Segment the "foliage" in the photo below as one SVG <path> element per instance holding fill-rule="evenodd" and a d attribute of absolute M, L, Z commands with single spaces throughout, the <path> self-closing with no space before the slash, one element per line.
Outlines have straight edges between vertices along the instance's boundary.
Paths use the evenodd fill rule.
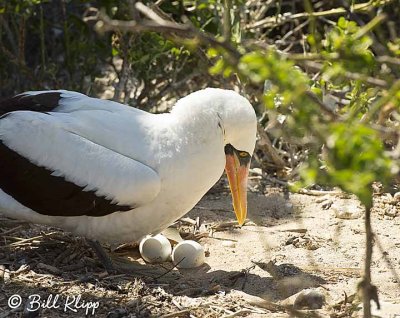
<path fill-rule="evenodd" d="M 265 83 L 267 87 L 262 99 L 272 118 L 284 114 L 285 124 L 281 133 L 290 136 L 303 137 L 303 143 L 311 151 L 301 173 L 303 182 L 295 187 L 317 184 L 323 185 L 338 186 L 344 190 L 356 194 L 365 205 L 370 206 L 372 202 L 372 183 L 378 181 L 387 185 L 398 172 L 398 158 L 391 158 L 388 148 L 379 132 L 384 128 L 376 124 L 376 119 L 381 107 L 390 103 L 398 109 L 400 105 L 397 96 L 399 92 L 389 89 L 395 82 L 395 76 L 399 69 L 398 65 L 389 72 L 383 70 L 389 66 L 379 62 L 379 55 L 373 52 L 373 29 L 377 27 L 382 20 L 379 16 L 360 27 L 356 22 L 347 20 L 342 15 L 319 42 L 315 40 L 322 35 L 308 34 L 309 52 L 305 52 L 301 55 L 294 53 L 284 54 L 272 46 L 265 49 L 246 48 L 247 52 L 242 55 L 237 66 L 230 64 L 223 56 L 227 53 L 219 52 L 221 57 L 210 70 L 213 74 L 220 73 L 229 77 L 233 71 L 239 73 L 243 79 L 259 86 Z M 333 92 L 340 92 L 347 102 L 343 105 L 336 105 L 332 110 L 328 104 L 323 107 L 310 98 L 309 91 L 316 93 L 322 99 Z M 309 65 L 317 65 L 319 73 L 312 72 L 308 74 L 294 65 L 298 64 L 304 70 Z M 386 88 L 378 90 L 374 84 L 376 79 L 381 79 Z M 393 46 L 389 41 L 385 49 L 388 54 Z M 391 120 L 389 115 L 383 125 L 388 125 Z M 209 56 L 219 56 L 212 49 Z M 398 134 L 398 122 L 393 133 Z M 278 114 L 272 116 L 273 111 Z"/>
<path fill-rule="evenodd" d="M 190 0 L 145 2 L 162 21 L 189 26 L 188 34 L 176 33 L 134 32 L 124 33 L 117 31 L 97 35 L 91 19 L 87 19 L 91 8 L 103 10 L 110 19 L 138 21 L 143 18 L 135 9 L 135 0 L 105 0 L 93 1 L 61 0 L 1 0 L 0 7 L 0 97 L 27 90 L 49 88 L 64 88 L 93 93 L 104 97 L 104 92 L 112 86 L 112 98 L 135 106 L 149 109 L 165 101 L 165 97 L 174 98 L 205 86 L 215 86 L 239 89 L 249 97 L 261 114 L 265 138 L 273 138 L 269 151 L 277 151 L 273 157 L 258 147 L 256 151 L 259 164 L 270 173 L 287 176 L 290 182 L 302 178 L 292 188 L 320 185 L 337 186 L 356 195 L 367 208 L 366 218 L 367 248 L 366 258 L 365 291 L 370 287 L 369 267 L 372 251 L 372 235 L 369 209 L 372 203 L 372 183 L 377 181 L 388 185 L 399 173 L 400 147 L 400 36 L 400 8 L 394 0 L 342 1 L 281 0 L 277 1 L 241 0 Z M 269 160 L 283 155 L 286 168 Z"/>
<path fill-rule="evenodd" d="M 100 35 L 95 32 L 92 22 L 85 23 L 85 17 L 92 7 L 99 9 L 103 8 L 111 18 L 126 20 L 130 19 L 129 1 L 104 0 L 100 1 L 80 1 L 74 0 L 66 1 L 44 0 L 0 1 L 0 97 L 5 97 L 25 90 L 62 88 L 100 95 L 111 88 L 115 99 L 140 107 L 149 108 L 158 102 L 160 95 L 182 96 L 189 88 L 197 83 L 207 79 L 207 63 L 200 54 L 192 54 L 181 44 L 177 44 L 156 33 L 124 34 L 117 32 Z M 199 27 L 212 31 L 219 25 L 213 21 L 213 11 L 207 6 L 201 10 L 199 16 L 189 12 L 189 18 Z M 172 5 L 167 2 L 161 7 L 172 16 L 179 17 L 186 8 Z"/>

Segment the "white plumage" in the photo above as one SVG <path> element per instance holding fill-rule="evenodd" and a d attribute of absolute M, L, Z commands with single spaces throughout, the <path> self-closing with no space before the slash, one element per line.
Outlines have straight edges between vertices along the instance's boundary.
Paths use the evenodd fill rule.
<path fill-rule="evenodd" d="M 0 118 L 0 139 L 7 148 L 36 166 L 44 168 L 53 176 L 59 177 L 73 185 L 81 187 L 84 192 L 93 192 L 95 196 L 110 200 L 109 204 L 132 207 L 121 211 L 99 216 L 79 215 L 79 211 L 63 211 L 61 215 L 52 215 L 31 209 L 15 199 L 13 192 L 19 185 L 0 181 L 0 211 L 7 216 L 59 227 L 90 238 L 110 242 L 125 242 L 136 241 L 145 235 L 161 231 L 192 208 L 220 177 L 226 164 L 225 145 L 231 145 L 237 150 L 252 154 L 255 145 L 256 121 L 254 110 L 246 99 L 232 91 L 217 89 L 206 89 L 191 94 L 179 101 L 170 113 L 155 115 L 114 102 L 91 98 L 76 92 L 58 91 L 27 92 L 20 96 L 32 97 L 55 93 L 60 95 L 58 103 L 51 111 L 43 112 L 20 110 L 9 112 Z"/>

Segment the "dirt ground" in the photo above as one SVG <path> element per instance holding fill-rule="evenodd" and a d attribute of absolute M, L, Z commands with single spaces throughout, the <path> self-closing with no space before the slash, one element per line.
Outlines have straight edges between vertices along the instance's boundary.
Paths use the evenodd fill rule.
<path fill-rule="evenodd" d="M 357 200 L 337 191 L 312 191 L 307 194 L 292 194 L 277 187 L 270 186 L 260 191 L 255 185 L 249 193 L 249 221 L 240 229 L 236 224 L 226 183 L 222 180 L 217 187 L 213 188 L 183 220 L 176 223 L 175 227 L 185 239 L 197 239 L 207 250 L 206 263 L 198 269 L 178 270 L 169 262 L 156 265 L 145 264 L 141 259 L 136 247 L 124 247 L 111 254 L 121 272 L 111 275 L 107 275 L 84 240 L 56 229 L 27 224 L 0 217 L 0 318 L 13 317 L 160 317 L 361 317 L 359 301 L 355 294 L 363 269 L 364 242 L 363 211 Z M 371 277 L 378 288 L 382 309 L 375 314 L 383 318 L 400 317 L 400 281 L 397 275 L 400 271 L 400 201 L 389 194 L 376 195 L 373 213 L 373 228 L 376 234 Z M 299 294 L 311 288 L 318 299 L 325 299 L 323 308 L 312 310 L 298 307 Z"/>

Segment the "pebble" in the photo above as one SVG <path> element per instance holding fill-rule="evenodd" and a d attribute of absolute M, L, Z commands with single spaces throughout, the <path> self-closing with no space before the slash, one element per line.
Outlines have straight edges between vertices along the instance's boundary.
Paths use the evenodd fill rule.
<path fill-rule="evenodd" d="M 250 170 L 251 173 L 262 176 L 262 169 L 258 168 L 254 168 Z"/>
<path fill-rule="evenodd" d="M 310 309 L 321 309 L 325 302 L 325 295 L 320 292 L 317 290 L 305 290 L 301 292 L 300 292 L 296 298 L 293 305 L 295 309 L 305 308 Z"/>
<path fill-rule="evenodd" d="M 392 217 L 395 217 L 396 216 L 398 211 L 397 210 L 396 206 L 387 206 L 385 209 L 385 215 Z"/>
<path fill-rule="evenodd" d="M 332 205 L 333 203 L 333 201 L 329 199 L 330 200 L 323 201 L 321 207 L 325 210 L 329 209 Z"/>
<path fill-rule="evenodd" d="M 400 202 L 400 192 L 396 192 L 393 196 L 393 199 L 398 202 Z"/>
<path fill-rule="evenodd" d="M 362 213 L 362 211 L 359 206 L 354 205 L 336 206 L 332 205 L 331 209 L 334 211 L 336 217 L 340 219 L 357 219 L 361 217 Z"/>
<path fill-rule="evenodd" d="M 288 209 L 292 209 L 293 208 L 293 204 L 289 202 L 287 202 L 286 204 L 285 202 L 285 207 Z"/>

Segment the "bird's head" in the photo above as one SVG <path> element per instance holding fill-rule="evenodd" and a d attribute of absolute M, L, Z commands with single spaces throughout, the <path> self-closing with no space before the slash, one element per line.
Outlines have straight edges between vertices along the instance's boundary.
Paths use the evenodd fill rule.
<path fill-rule="evenodd" d="M 254 151 L 256 140 L 257 121 L 255 111 L 247 99 L 232 91 L 227 91 L 229 96 L 224 103 L 223 112 L 220 114 L 221 118 L 221 124 L 224 134 L 225 152 L 226 160 L 225 169 L 228 179 L 232 196 L 234 210 L 240 226 L 245 222 L 247 214 L 247 189 L 248 177 L 251 159 Z"/>
<path fill-rule="evenodd" d="M 214 88 L 209 88 L 192 93 L 185 97 L 178 102 L 173 109 L 173 113 L 186 117 L 190 116 L 187 121 L 195 124 L 199 129 L 206 130 L 213 130 L 217 128 L 217 124 L 222 133 L 226 160 L 225 169 L 229 182 L 233 200 L 233 205 L 236 216 L 240 225 L 244 224 L 247 214 L 247 186 L 248 176 L 251 158 L 255 147 L 256 139 L 257 121 L 255 112 L 248 100 L 234 91 Z M 221 134 L 213 134 L 214 139 L 216 135 L 221 136 Z M 189 107 L 191 111 L 186 111 Z"/>

